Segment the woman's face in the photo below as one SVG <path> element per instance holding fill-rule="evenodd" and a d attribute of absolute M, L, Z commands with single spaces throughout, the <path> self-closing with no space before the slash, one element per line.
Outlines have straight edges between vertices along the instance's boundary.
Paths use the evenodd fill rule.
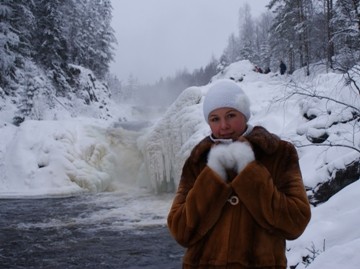
<path fill-rule="evenodd" d="M 214 137 L 220 139 L 231 139 L 235 140 L 244 133 L 247 127 L 246 119 L 244 115 L 236 109 L 224 107 L 226 108 L 222 108 L 216 109 L 209 114 L 208 122 L 211 130 Z"/>

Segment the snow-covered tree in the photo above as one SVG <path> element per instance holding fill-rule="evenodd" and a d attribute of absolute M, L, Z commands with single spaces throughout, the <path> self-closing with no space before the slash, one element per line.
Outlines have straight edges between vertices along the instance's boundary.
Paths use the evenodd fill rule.
<path fill-rule="evenodd" d="M 67 75 L 66 76 L 68 57 L 69 53 L 68 52 L 67 41 L 64 29 L 65 21 L 63 17 L 63 1 L 59 0 L 50 1 L 44 0 L 38 0 L 35 14 L 37 18 L 36 32 L 34 33 L 35 39 L 35 61 L 45 68 L 48 72 L 49 77 L 52 79 L 57 89 L 57 94 L 64 96 L 69 92 L 71 88 L 68 82 Z"/>
<path fill-rule="evenodd" d="M 233 32 L 229 37 L 228 40 L 227 47 L 225 48 L 220 60 L 220 64 L 224 67 L 225 67 L 234 62 L 240 60 L 240 47 L 239 40 L 235 35 Z"/>
<path fill-rule="evenodd" d="M 334 7 L 333 0 L 324 0 L 324 15 L 325 21 L 326 41 L 325 46 L 326 44 L 326 54 L 327 66 L 331 68 L 333 68 L 334 45 L 333 39 L 334 31 L 331 22 L 333 18 L 334 14 Z"/>
<path fill-rule="evenodd" d="M 16 90 L 13 82 L 17 80 L 16 70 L 23 67 L 24 65 L 25 58 L 30 56 L 32 52 L 31 37 L 32 39 L 32 31 L 34 28 L 34 17 L 31 10 L 33 5 L 31 1 L 21 0 L 16 1 L 12 0 L 4 0 L 0 2 L 0 56 L 1 60 L 0 65 L 0 86 L 4 89 L 7 94 Z"/>
<path fill-rule="evenodd" d="M 80 55 L 77 59 L 76 63 L 84 66 L 94 71 L 96 75 L 102 78 L 109 70 L 109 64 L 113 59 L 113 45 L 116 41 L 113 28 L 111 27 L 112 11 L 111 1 L 107 0 L 95 0 L 91 1 L 87 1 L 83 4 L 84 10 L 81 17 L 80 26 L 77 22 L 73 27 L 79 31 L 78 38 L 76 39 L 78 46 L 76 48 Z"/>
<path fill-rule="evenodd" d="M 292 73 L 297 68 L 306 66 L 306 73 L 309 74 L 309 65 L 312 60 L 310 52 L 311 50 L 311 38 L 312 16 L 314 12 L 312 2 L 311 0 L 298 0 L 294 1 L 282 0 L 273 0 L 268 4 L 269 8 L 273 10 L 276 15 L 274 19 L 271 31 L 271 39 L 272 49 L 275 55 L 280 59 L 287 59 L 288 61 L 289 72 Z"/>
<path fill-rule="evenodd" d="M 272 54 L 269 40 L 270 36 L 270 27 L 273 19 L 273 15 L 268 11 L 261 15 L 256 25 L 256 29 L 255 44 L 259 60 L 257 63 L 260 66 L 264 68 L 269 68 L 273 69 L 271 62 L 271 54 Z"/>
<path fill-rule="evenodd" d="M 86 54 L 86 44 L 81 42 L 85 41 L 81 38 L 83 34 L 84 30 L 82 26 L 86 15 L 86 3 L 89 1 L 83 0 L 77 0 L 79 1 L 71 0 L 64 0 L 63 9 L 64 17 L 69 18 L 64 25 L 63 29 L 64 35 L 66 37 L 68 53 L 68 61 L 74 64 L 81 65 L 81 60 Z"/>
<path fill-rule="evenodd" d="M 103 79 L 109 70 L 109 64 L 113 56 L 113 49 L 112 44 L 116 41 L 110 26 L 112 9 L 110 0 L 56 0 L 52 1 L 42 0 L 2 0 L 0 4 L 0 82 L 1 94 L 3 98 L 11 98 L 11 102 L 18 108 L 13 121 L 18 124 L 23 120 L 29 118 L 42 119 L 37 101 L 42 94 L 48 96 L 47 107 L 51 107 L 50 100 L 57 97 L 65 97 L 68 101 L 73 98 L 82 99 L 87 104 L 94 102 L 101 102 L 96 93 L 97 87 L 103 91 L 103 96 L 107 95 L 107 87 L 98 83 L 94 83 L 98 78 Z"/>
<path fill-rule="evenodd" d="M 37 18 L 36 41 L 36 53 L 35 58 L 37 62 L 41 63 L 44 67 L 52 69 L 56 67 L 60 67 L 60 65 L 67 62 L 68 54 L 66 38 L 64 34 L 64 23 L 62 10 L 62 0 L 56 0 L 50 1 L 44 0 L 39 0 L 35 14 Z"/>
<path fill-rule="evenodd" d="M 339 68 L 346 71 L 360 61 L 360 0 L 343 0 L 341 1 L 336 1 L 334 9 L 334 15 L 332 19 L 332 26 L 334 29 L 334 45 L 336 52 L 336 60 L 337 68 Z"/>
<path fill-rule="evenodd" d="M 247 59 L 256 64 L 259 60 L 257 56 L 257 50 L 255 38 L 255 32 L 256 28 L 251 14 L 251 8 L 247 2 L 243 7 L 239 9 L 239 37 L 240 43 L 239 41 L 240 59 L 243 60 Z"/>

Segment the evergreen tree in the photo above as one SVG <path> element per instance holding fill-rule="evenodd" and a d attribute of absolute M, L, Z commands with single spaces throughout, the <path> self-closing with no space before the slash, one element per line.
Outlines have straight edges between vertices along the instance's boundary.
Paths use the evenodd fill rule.
<path fill-rule="evenodd" d="M 99 99 L 95 95 L 94 88 L 97 83 L 92 71 L 100 78 L 104 78 L 109 68 L 109 64 L 113 56 L 113 44 L 115 40 L 110 24 L 112 16 L 110 0 L 98 0 L 94 1 L 84 0 L 1 0 L 0 5 L 0 90 L 1 97 L 11 96 L 12 103 L 19 107 L 13 122 L 18 124 L 27 118 L 42 119 L 41 114 L 36 106 L 37 102 L 46 94 L 49 107 L 53 107 L 50 100 L 56 100 L 55 95 L 66 97 L 69 101 L 73 98 L 83 98 L 85 102 L 98 102 Z M 88 95 L 81 95 L 87 87 L 91 88 Z M 84 71 L 89 74 L 89 77 L 82 75 Z M 85 76 L 89 81 L 82 81 Z M 82 27 L 89 24 L 91 27 Z M 81 68 L 86 67 L 91 71 Z M 89 96 L 86 100 L 84 96 Z"/>
<path fill-rule="evenodd" d="M 87 0 L 64 0 L 64 13 L 63 17 L 67 19 L 64 25 L 63 30 L 66 37 L 68 52 L 68 62 L 77 65 L 81 65 L 81 59 L 86 53 L 86 44 L 82 44 L 83 39 L 82 41 L 81 37 L 84 31 L 82 27 L 86 12 L 86 6 Z"/>
<path fill-rule="evenodd" d="M 68 77 L 66 73 L 68 68 L 67 64 L 68 56 L 68 51 L 66 38 L 64 29 L 65 25 L 63 17 L 63 1 L 59 0 L 48 1 L 46 0 L 38 0 L 36 12 L 37 22 L 35 39 L 36 41 L 36 54 L 34 55 L 35 61 L 48 71 L 48 74 L 57 89 L 57 94 L 63 96 L 67 95 L 71 88 L 68 82 Z"/>
<path fill-rule="evenodd" d="M 335 52 L 334 49 L 334 41 L 333 43 L 334 30 L 332 26 L 331 22 L 333 19 L 334 13 L 333 8 L 334 10 L 333 0 L 324 0 L 324 13 L 326 36 L 325 40 L 326 48 L 326 53 L 327 67 L 333 68 L 333 57 Z"/>
<path fill-rule="evenodd" d="M 309 74 L 309 65 L 311 61 L 310 48 L 311 35 L 310 28 L 313 11 L 311 0 L 298 0 L 294 1 L 284 0 L 273 0 L 268 4 L 269 8 L 274 10 L 275 16 L 271 30 L 271 42 L 272 50 L 279 60 L 287 58 L 288 60 L 289 72 L 292 73 L 296 68 L 300 67 L 307 66 L 306 72 Z"/>
<path fill-rule="evenodd" d="M 101 78 L 103 78 L 105 74 L 109 71 L 109 64 L 113 59 L 114 54 L 113 53 L 113 44 L 117 43 L 115 37 L 113 28 L 111 26 L 112 14 L 111 9 L 112 11 L 111 0 L 103 0 L 99 1 L 98 10 L 98 14 L 99 12 L 98 18 L 102 19 L 99 24 L 98 28 L 98 32 L 96 40 L 96 57 L 97 61 L 95 64 L 94 72 Z"/>
<path fill-rule="evenodd" d="M 270 44 L 270 27 L 272 23 L 273 17 L 271 13 L 270 12 L 266 12 L 261 15 L 256 27 L 256 35 L 255 40 L 258 56 L 259 54 L 259 60 L 257 63 L 258 65 L 263 67 L 265 71 L 266 68 L 273 69 L 271 58 L 272 54 Z"/>
<path fill-rule="evenodd" d="M 202 81 L 200 85 L 204 85 L 210 82 L 211 78 L 217 74 L 218 73 L 217 68 L 219 63 L 217 59 L 213 56 L 212 55 L 210 62 L 205 66 L 204 71 L 204 76 Z"/>
<path fill-rule="evenodd" d="M 3 0 L 0 4 L 0 56 L 1 60 L 0 69 L 0 87 L 4 88 L 6 93 L 10 95 L 10 91 L 15 91 L 17 87 L 12 84 L 17 81 L 16 69 L 24 67 L 25 58 L 31 56 L 33 50 L 30 42 L 33 28 L 34 28 L 34 17 L 31 10 L 32 8 L 32 2 L 24 0 Z"/>
<path fill-rule="evenodd" d="M 36 15 L 37 19 L 36 40 L 36 53 L 35 58 L 37 62 L 41 64 L 46 68 L 52 69 L 60 67 L 62 64 L 67 62 L 68 54 L 66 38 L 64 35 L 64 27 L 62 1 L 58 0 L 46 1 L 48 0 L 39 0 L 37 4 Z"/>
<path fill-rule="evenodd" d="M 240 57 L 241 60 L 247 59 L 254 63 L 257 63 L 259 59 L 256 56 L 258 52 L 256 49 L 255 34 L 255 27 L 254 22 L 251 15 L 251 10 L 250 5 L 246 3 L 239 11 L 239 40 L 241 40 L 241 43 L 239 43 Z"/>
<path fill-rule="evenodd" d="M 277 59 L 277 61 L 285 59 L 289 55 L 288 63 L 288 67 L 291 73 L 294 69 L 293 52 L 295 45 L 295 35 L 293 30 L 295 25 L 294 25 L 292 17 L 293 17 L 291 6 L 288 5 L 286 1 L 278 0 L 272 0 L 269 5 L 269 9 L 272 9 L 275 15 L 271 26 L 270 33 L 270 44 L 274 59 Z M 279 65 L 277 63 L 277 68 Z"/>
<path fill-rule="evenodd" d="M 109 64 L 113 59 L 113 44 L 116 43 L 116 39 L 114 35 L 114 31 L 111 26 L 112 13 L 111 12 L 112 8 L 110 0 L 94 0 L 92 1 L 88 1 L 85 7 L 86 12 L 83 13 L 82 23 L 80 27 L 81 31 L 78 43 L 81 47 L 79 49 L 81 56 L 79 59 L 79 64 L 84 66 L 94 71 L 96 75 L 102 78 L 109 70 Z"/>
<path fill-rule="evenodd" d="M 332 27 L 334 27 L 334 45 L 336 52 L 336 56 L 338 68 L 346 71 L 354 65 L 360 61 L 360 50 L 359 52 L 360 44 L 360 0 L 344 0 L 342 1 L 336 1 L 333 19 L 332 22 Z"/>
<path fill-rule="evenodd" d="M 308 17 L 311 22 L 311 31 L 309 31 L 309 39 L 311 43 L 310 50 L 311 59 L 310 63 L 322 61 L 320 62 L 326 62 L 327 67 L 331 67 L 331 62 L 332 56 L 328 54 L 328 49 L 331 44 L 331 40 L 329 32 L 331 30 L 328 26 L 327 19 L 328 15 L 327 14 L 327 9 L 325 5 L 326 0 L 322 2 L 318 1 L 313 2 L 314 12 Z"/>
<path fill-rule="evenodd" d="M 230 64 L 236 61 L 240 60 L 241 55 L 240 52 L 240 47 L 239 40 L 235 35 L 233 32 L 229 37 L 228 40 L 227 46 L 224 51 L 222 56 L 221 57 L 220 63 L 222 66 L 222 68 L 224 68 Z"/>

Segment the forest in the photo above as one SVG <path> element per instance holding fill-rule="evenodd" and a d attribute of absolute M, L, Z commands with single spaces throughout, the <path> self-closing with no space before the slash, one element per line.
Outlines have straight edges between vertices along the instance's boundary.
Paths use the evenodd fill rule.
<path fill-rule="evenodd" d="M 109 64 L 113 58 L 116 41 L 113 30 L 110 25 L 112 16 L 112 9 L 110 0 L 67 0 L 63 1 L 57 0 L 52 1 L 42 0 L 29 1 L 25 0 L 5 0 L 0 2 L 0 55 L 1 59 L 0 72 L 0 96 L 2 100 L 9 99 L 18 106 L 14 116 L 14 123 L 19 124 L 26 119 L 42 119 L 33 111 L 36 110 L 34 99 L 38 96 L 47 96 L 49 108 L 51 108 L 55 98 L 59 96 L 70 99 L 75 97 L 80 98 L 88 104 L 99 101 L 93 87 L 95 79 L 103 82 L 109 70 Z M 79 76 L 81 72 L 81 67 L 91 71 L 86 82 L 82 81 Z"/>
<path fill-rule="evenodd" d="M 250 9 L 246 6 L 240 10 L 239 34 L 229 37 L 228 45 L 219 63 L 226 65 L 231 62 L 241 59 L 247 59 L 260 66 L 274 68 L 278 67 L 280 59 L 288 62 L 288 72 L 291 73 L 295 70 L 304 67 L 309 76 L 309 65 L 318 62 L 326 63 L 327 67 L 345 72 L 355 65 L 359 61 L 360 7 L 360 2 L 351 0 L 340 1 L 326 0 L 319 1 L 307 0 L 286 1 L 280 0 L 272 0 L 268 5 L 269 11 L 261 16 L 258 20 L 252 20 Z"/>
<path fill-rule="evenodd" d="M 0 55 L 1 59 L 0 72 L 0 108 L 5 101 L 15 105 L 13 123 L 17 125 L 27 119 L 44 119 L 36 107 L 37 99 L 46 98 L 49 110 L 58 103 L 65 107 L 71 105 L 73 99 L 80 99 L 84 104 L 105 107 L 107 101 L 99 97 L 99 93 L 117 101 L 125 101 L 140 95 L 155 95 L 166 91 L 173 99 L 188 86 L 207 84 L 212 77 L 234 62 L 246 59 L 256 65 L 277 72 L 280 59 L 287 63 L 287 70 L 289 74 L 300 68 L 305 68 L 306 75 L 310 75 L 309 65 L 316 63 L 325 63 L 327 68 L 345 73 L 360 62 L 360 0 L 335 1 L 331 0 L 271 0 L 267 5 L 268 10 L 258 18 L 252 18 L 250 7 L 246 4 L 239 9 L 239 22 L 238 32 L 231 34 L 220 58 L 216 60 L 213 56 L 208 64 L 191 72 L 184 70 L 177 72 L 173 77 L 161 78 L 152 85 L 141 85 L 133 76 L 126 82 L 119 81 L 114 74 L 109 74 L 109 65 L 113 59 L 117 42 L 111 25 L 112 17 L 111 0 L 56 0 L 52 1 L 40 0 L 3 0 L 0 4 Z M 66 98 L 69 102 L 60 101 L 59 97 Z M 351 83 L 353 76 L 348 76 Z"/>

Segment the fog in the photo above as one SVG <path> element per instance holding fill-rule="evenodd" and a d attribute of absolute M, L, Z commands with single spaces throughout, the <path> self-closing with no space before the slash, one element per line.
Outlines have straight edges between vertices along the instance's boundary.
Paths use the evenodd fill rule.
<path fill-rule="evenodd" d="M 231 33 L 236 33 L 238 28 L 239 10 L 247 1 L 250 6 L 254 19 L 266 10 L 265 6 L 270 1 L 266 0 L 249 1 L 243 0 L 199 0 L 195 1 L 189 0 L 178 1 L 174 0 L 113 0 L 113 25 L 118 43 L 114 60 L 111 66 L 111 72 L 126 83 L 130 75 L 134 77 L 141 83 L 153 83 L 162 77 L 173 76 L 177 71 L 186 69 L 191 72 L 195 69 L 206 65 L 210 60 L 212 56 L 219 58 L 226 46 L 228 38 Z"/>

